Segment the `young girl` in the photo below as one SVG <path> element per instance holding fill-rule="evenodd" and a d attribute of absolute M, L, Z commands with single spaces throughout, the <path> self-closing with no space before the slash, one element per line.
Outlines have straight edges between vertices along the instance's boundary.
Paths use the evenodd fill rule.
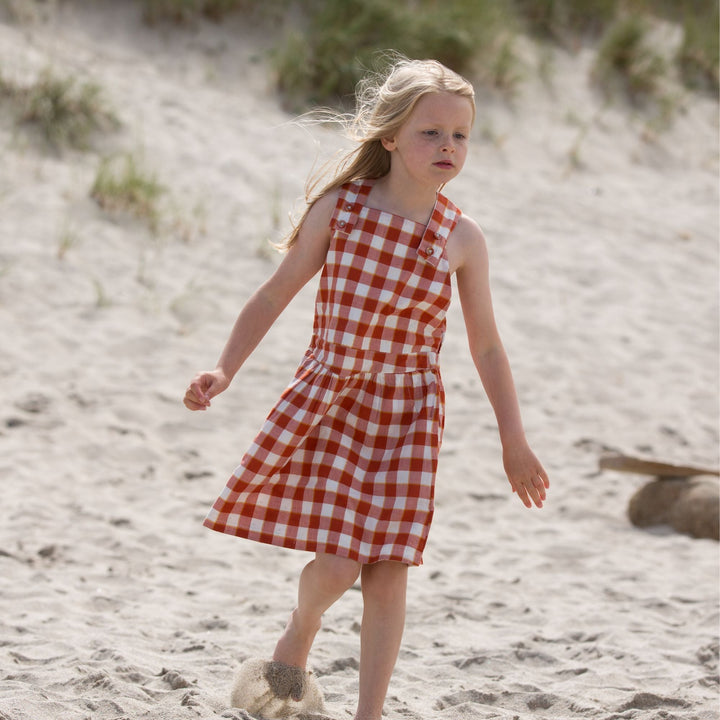
<path fill-rule="evenodd" d="M 451 275 L 455 273 L 472 356 L 495 413 L 502 442 L 504 467 L 512 489 L 527 507 L 542 507 L 549 484 L 547 474 L 526 441 L 509 364 L 496 328 L 490 295 L 486 243 L 479 227 L 438 191 L 463 169 L 475 113 L 473 88 L 466 80 L 437 62 L 398 60 L 381 83 L 361 85 L 353 128 L 359 146 L 347 156 L 333 179 L 309 199 L 307 211 L 287 242 L 287 254 L 270 279 L 256 291 L 241 311 L 215 370 L 196 374 L 183 399 L 189 410 L 207 410 L 213 397 L 223 391 L 296 292 L 322 268 L 311 343 L 291 385 L 286 389 L 204 522 L 209 528 L 257 541 L 316 553 L 299 579 L 298 602 L 275 649 L 274 661 L 304 669 L 324 612 L 360 577 L 364 605 L 361 634 L 359 702 L 354 720 L 379 720 L 403 633 L 408 566 L 420 564 L 433 512 L 433 490 L 444 419 L 444 392 L 437 363 L 451 294 Z"/>

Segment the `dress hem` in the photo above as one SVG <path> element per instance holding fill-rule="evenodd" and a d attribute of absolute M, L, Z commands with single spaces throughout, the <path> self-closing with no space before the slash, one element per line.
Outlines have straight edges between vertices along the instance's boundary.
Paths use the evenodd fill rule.
<path fill-rule="evenodd" d="M 417 556 L 415 560 L 410 560 L 385 553 L 363 557 L 359 553 L 347 548 L 341 548 L 335 545 L 319 543 L 310 540 L 306 541 L 299 541 L 295 539 L 245 531 L 243 528 L 225 528 L 216 526 L 211 520 L 207 519 L 202 524 L 207 528 L 213 531 L 263 544 L 306 552 L 327 554 L 345 558 L 366 565 L 382 562 L 397 562 L 413 567 L 419 567 L 423 565 L 422 550 L 413 553 Z"/>

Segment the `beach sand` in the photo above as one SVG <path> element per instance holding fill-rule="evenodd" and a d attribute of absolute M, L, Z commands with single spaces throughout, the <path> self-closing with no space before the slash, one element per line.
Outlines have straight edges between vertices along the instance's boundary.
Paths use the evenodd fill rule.
<path fill-rule="evenodd" d="M 194 372 L 213 366 L 241 304 L 279 261 L 267 245 L 285 231 L 311 165 L 344 145 L 336 129 L 298 127 L 280 106 L 259 32 L 239 20 L 184 28 L 143 26 L 134 3 L 42 3 L 43 14 L 0 23 L 0 69 L 5 78 L 30 83 L 43 69 L 99 84 L 123 125 L 85 152 L 52 153 L 4 111 L 0 119 L 0 383 L 2 402 L 0 422 L 0 719 L 12 720 L 166 720 L 249 717 L 229 705 L 233 677 L 243 659 L 269 657 L 295 600 L 296 580 L 309 556 L 216 534 L 202 528 L 202 520 L 303 354 L 311 333 L 314 282 L 301 292 L 210 412 L 190 414 L 180 400 Z M 626 518 L 628 499 L 648 478 L 597 469 L 600 455 L 609 450 L 718 467 L 718 104 L 712 99 L 684 94 L 671 127 L 656 132 L 643 113 L 601 101 L 587 84 L 592 50 L 571 54 L 554 50 L 550 85 L 529 77 L 512 102 L 480 92 L 474 143 L 463 174 L 446 188 L 451 198 L 482 225 L 488 237 L 496 314 L 516 378 L 528 436 L 552 478 L 548 502 L 541 511 L 524 509 L 504 478 L 495 421 L 467 351 L 459 302 L 453 305 L 441 360 L 448 404 L 434 522 L 423 565 L 410 573 L 406 634 L 386 704 L 387 717 L 402 719 L 714 720 L 718 715 L 718 544 L 658 529 L 638 530 Z M 361 595 L 355 587 L 328 612 L 311 656 L 332 720 L 352 718 L 357 681 Z M 167 189 L 156 235 L 141 220 L 102 211 L 89 195 L 101 157 L 120 150 L 133 152 Z"/>

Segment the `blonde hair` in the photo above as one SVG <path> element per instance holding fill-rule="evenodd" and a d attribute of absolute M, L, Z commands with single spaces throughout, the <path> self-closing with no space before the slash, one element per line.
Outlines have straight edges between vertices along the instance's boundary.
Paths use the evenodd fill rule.
<path fill-rule="evenodd" d="M 349 138 L 358 142 L 358 146 L 341 157 L 338 162 L 332 164 L 332 174 L 324 167 L 308 179 L 305 192 L 306 208 L 300 220 L 280 246 L 284 250 L 289 249 L 296 240 L 301 226 L 310 208 L 319 198 L 353 180 L 379 178 L 390 172 L 390 153 L 382 144 L 382 138 L 393 137 L 406 121 L 423 95 L 443 92 L 455 94 L 468 99 L 472 105 L 473 121 L 475 117 L 474 89 L 468 80 L 434 60 L 411 60 L 395 55 L 387 71 L 366 76 L 358 85 L 356 96 L 356 112 L 350 116 L 334 115 L 330 118 L 342 123 Z M 320 119 L 327 120 L 327 113 Z"/>

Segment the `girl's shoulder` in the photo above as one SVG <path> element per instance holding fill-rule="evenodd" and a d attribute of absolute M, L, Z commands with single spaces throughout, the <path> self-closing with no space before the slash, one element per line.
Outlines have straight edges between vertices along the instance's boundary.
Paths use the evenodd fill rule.
<path fill-rule="evenodd" d="M 336 190 L 329 190 L 315 199 L 310 203 L 298 225 L 297 235 L 298 239 L 301 243 L 304 238 L 313 237 L 321 238 L 323 242 L 329 241 L 330 231 L 330 223 L 336 211 L 336 207 L 338 198 L 338 194 Z"/>
<path fill-rule="evenodd" d="M 447 251 L 452 273 L 470 263 L 480 262 L 486 265 L 487 261 L 487 247 L 485 237 L 482 230 L 476 221 L 467 215 L 462 214 L 447 241 Z"/>
<path fill-rule="evenodd" d="M 328 208 L 333 208 L 337 203 L 342 191 L 342 187 L 335 187 L 327 190 L 314 201 L 313 205 L 319 204 L 323 207 Z"/>
<path fill-rule="evenodd" d="M 455 238 L 457 242 L 464 244 L 469 244 L 473 245 L 478 244 L 485 245 L 485 237 L 482 230 L 477 222 L 472 218 L 462 212 L 459 217 L 451 237 Z"/>
<path fill-rule="evenodd" d="M 312 201 L 308 209 L 307 214 L 311 214 L 315 217 L 319 219 L 325 218 L 329 221 L 335 211 L 339 201 L 340 195 L 340 188 L 331 188 Z"/>

